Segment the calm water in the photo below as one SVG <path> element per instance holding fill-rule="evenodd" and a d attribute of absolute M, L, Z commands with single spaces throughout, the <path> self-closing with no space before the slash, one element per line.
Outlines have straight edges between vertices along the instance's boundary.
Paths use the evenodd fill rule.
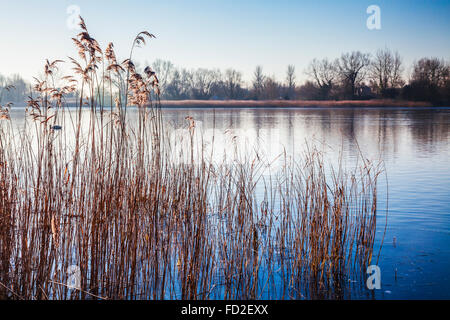
<path fill-rule="evenodd" d="M 409 109 L 295 109 L 275 110 L 271 109 L 255 110 L 251 109 L 227 110 L 220 109 L 212 110 L 165 110 L 166 117 L 172 121 L 176 127 L 184 123 L 186 114 L 192 116 L 205 132 L 211 132 L 213 126 L 217 141 L 226 141 L 226 134 L 235 134 L 242 140 L 241 149 L 256 144 L 263 149 L 268 157 L 275 157 L 285 148 L 289 154 L 300 156 L 307 142 L 323 150 L 331 162 L 336 161 L 342 149 L 345 163 L 351 167 L 358 154 L 358 145 L 364 157 L 373 160 L 382 160 L 386 168 L 386 176 L 381 176 L 379 182 L 379 206 L 376 250 L 379 246 L 384 234 L 386 200 L 388 200 L 388 223 L 379 262 L 381 273 L 381 289 L 374 292 L 374 297 L 380 299 L 433 299 L 450 298 L 450 108 L 429 110 Z"/>
<path fill-rule="evenodd" d="M 239 149 L 246 151 L 255 146 L 269 159 L 274 158 L 284 151 L 298 158 L 307 144 L 315 146 L 324 152 L 330 163 L 336 163 L 341 149 L 345 165 L 353 167 L 360 149 L 365 158 L 372 160 L 383 160 L 387 173 L 379 178 L 379 203 L 377 236 L 375 250 L 379 249 L 385 228 L 386 211 L 388 223 L 379 262 L 381 270 L 381 289 L 355 298 L 401 299 L 450 299 L 450 108 L 430 109 L 276 109 L 231 109 L 165 109 L 164 118 L 175 128 L 186 128 L 185 117 L 189 115 L 195 119 L 197 128 L 204 133 L 207 140 L 214 132 L 216 155 L 220 159 L 220 151 L 229 148 L 229 139 L 238 140 Z M 23 118 L 23 108 L 12 112 L 13 120 Z"/>

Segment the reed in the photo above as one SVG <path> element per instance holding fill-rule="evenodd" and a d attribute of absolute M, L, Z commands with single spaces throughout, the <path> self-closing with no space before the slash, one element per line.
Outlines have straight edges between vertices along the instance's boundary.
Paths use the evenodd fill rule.
<path fill-rule="evenodd" d="M 36 79 L 34 91 L 29 98 L 25 124 L 20 130 L 14 129 L 9 114 L 10 104 L 0 109 L 0 299 L 250 299 L 343 298 L 352 294 L 348 278 L 360 277 L 372 258 L 376 227 L 378 166 L 367 162 L 353 171 L 333 170 L 329 174 L 323 155 L 312 146 L 302 158 L 294 160 L 287 155 L 280 156 L 281 169 L 272 173 L 270 162 L 256 151 L 252 154 L 240 154 L 237 148 L 230 148 L 233 157 L 219 162 L 213 160 L 214 149 L 207 149 L 203 140 L 198 141 L 195 119 L 186 116 L 187 147 L 169 139 L 170 129 L 165 122 L 160 105 L 157 75 L 148 67 L 140 74 L 132 61 L 133 50 L 155 36 L 147 32 L 140 32 L 134 40 L 128 59 L 118 62 L 111 42 L 103 52 L 81 18 L 82 32 L 73 40 L 78 49 L 79 58 L 69 58 L 74 73 L 56 79 L 55 72 L 62 61 L 46 61 L 43 79 Z M 79 92 L 76 106 L 69 109 L 64 97 L 71 92 Z M 129 108 L 137 108 L 137 121 L 130 124 Z M 80 286 L 71 287 L 74 269 Z"/>

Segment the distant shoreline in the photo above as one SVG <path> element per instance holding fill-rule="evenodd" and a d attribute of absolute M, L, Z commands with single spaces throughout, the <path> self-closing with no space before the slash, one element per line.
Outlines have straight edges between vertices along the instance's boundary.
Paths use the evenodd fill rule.
<path fill-rule="evenodd" d="M 266 109 L 270 108 L 274 109 L 278 108 L 282 109 L 291 108 L 350 108 L 450 108 L 450 105 L 437 106 L 429 102 L 422 102 L 398 100 L 377 99 L 371 100 L 343 100 L 339 101 L 333 100 L 161 100 L 161 107 L 169 109 L 186 109 L 190 108 L 201 109 L 259 109 L 257 108 Z M 21 108 L 26 108 L 26 104 L 22 103 L 14 103 L 12 109 Z M 69 108 L 75 107 L 75 102 L 66 101 Z M 109 109 L 111 106 L 104 106 L 105 109 Z"/>
<path fill-rule="evenodd" d="M 332 107 L 339 108 L 369 108 L 410 107 L 414 108 L 421 107 L 436 107 L 428 102 L 423 102 L 377 99 L 372 100 L 344 100 L 340 101 L 332 100 L 321 101 L 315 100 L 161 100 L 161 106 L 164 108 L 328 108 Z"/>

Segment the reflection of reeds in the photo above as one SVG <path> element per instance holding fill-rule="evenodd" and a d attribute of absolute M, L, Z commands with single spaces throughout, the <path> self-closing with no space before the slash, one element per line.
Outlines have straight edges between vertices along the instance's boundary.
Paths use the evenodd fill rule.
<path fill-rule="evenodd" d="M 194 151 L 195 120 L 189 117 L 190 148 L 174 153 L 174 146 L 166 140 L 158 96 L 158 78 L 149 67 L 139 74 L 130 58 L 119 64 L 110 43 L 104 53 L 81 22 L 82 31 L 74 41 L 79 50 L 80 60 L 71 59 L 75 75 L 61 78 L 67 83 L 57 89 L 53 72 L 60 61 L 46 62 L 44 79 L 38 80 L 35 89 L 37 96 L 30 96 L 28 113 L 32 120 L 16 139 L 10 125 L 0 124 L 0 298 L 29 299 L 74 299 L 97 298 L 132 299 L 140 298 L 155 299 L 172 298 L 195 299 L 222 298 L 231 299 L 266 298 L 343 298 L 348 286 L 347 279 L 371 261 L 375 231 L 377 168 L 367 163 L 357 171 L 349 173 L 339 170 L 328 176 L 321 154 L 312 148 L 301 161 L 284 160 L 282 170 L 276 175 L 263 174 L 266 164 L 257 153 L 254 158 L 245 157 L 232 163 L 214 163 L 204 149 Z M 79 89 L 79 100 L 72 123 L 66 123 L 64 95 Z M 81 268 L 80 289 L 70 289 L 67 270 L 73 264 Z M 68 147 L 66 136 L 54 131 L 61 123 L 64 129 L 72 125 L 75 136 L 73 149 Z M 130 104 L 138 106 L 138 122 L 132 126 L 127 123 L 126 110 Z M 136 37 L 133 46 L 143 43 L 151 34 L 143 32 Z M 82 128 L 86 111 L 90 114 L 88 131 L 84 134 Z M 111 104 L 109 113 L 103 108 Z"/>

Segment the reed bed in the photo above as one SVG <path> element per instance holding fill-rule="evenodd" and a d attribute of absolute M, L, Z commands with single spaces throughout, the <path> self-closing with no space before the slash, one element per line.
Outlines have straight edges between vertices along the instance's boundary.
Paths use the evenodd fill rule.
<path fill-rule="evenodd" d="M 134 39 L 129 58 L 118 63 L 111 42 L 103 52 L 81 18 L 82 32 L 73 40 L 79 51 L 78 59 L 69 58 L 74 74 L 56 79 L 55 72 L 62 61 L 47 61 L 43 79 L 38 79 L 29 100 L 25 124 L 20 130 L 14 129 L 9 115 L 10 105 L 0 108 L 0 299 L 282 299 L 317 298 L 337 299 L 351 296 L 353 281 L 363 282 L 364 269 L 372 260 L 376 227 L 378 166 L 367 162 L 351 171 L 327 167 L 322 153 L 311 146 L 300 160 L 281 154 L 279 169 L 272 171 L 270 162 L 257 153 L 240 154 L 237 148 L 230 147 L 231 158 L 218 161 L 213 158 L 214 148 L 207 149 L 202 139 L 198 140 L 195 119 L 186 116 L 186 146 L 169 138 L 170 130 L 164 120 L 160 105 L 157 75 L 148 67 L 140 74 L 132 62 L 133 50 L 155 36 L 143 31 Z M 69 110 L 65 102 L 65 95 L 79 91 L 77 106 Z M 131 124 L 128 116 L 131 106 L 136 109 L 137 121 Z M 71 285 L 74 275 L 79 283 Z"/>

